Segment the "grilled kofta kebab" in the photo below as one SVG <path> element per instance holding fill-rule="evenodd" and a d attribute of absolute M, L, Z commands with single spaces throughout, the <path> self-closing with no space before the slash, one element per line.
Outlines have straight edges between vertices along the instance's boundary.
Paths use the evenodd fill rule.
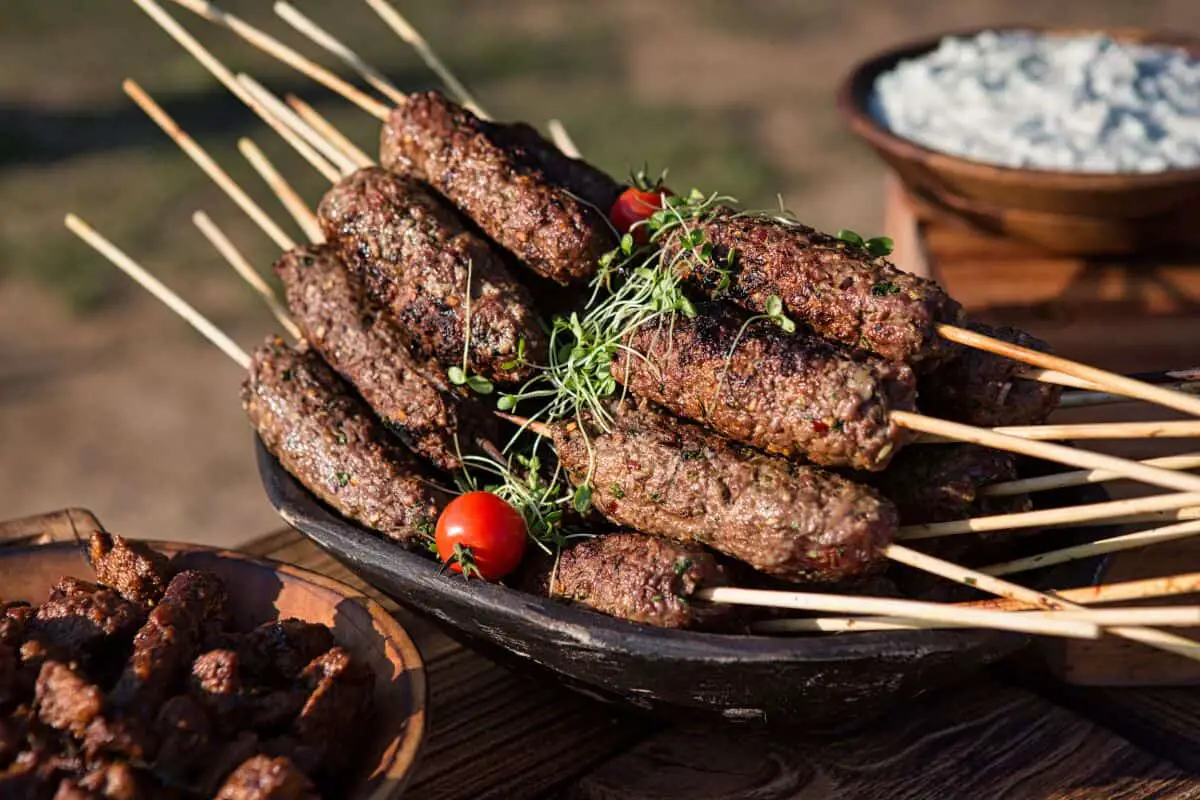
<path fill-rule="evenodd" d="M 345 262 L 360 278 L 368 294 L 394 318 L 419 354 L 434 357 L 445 369 L 461 365 L 465 358 L 468 371 L 494 382 L 506 383 L 526 379 L 532 372 L 531 364 L 545 363 L 546 341 L 530 292 L 515 280 L 489 243 L 469 230 L 456 212 L 417 179 L 367 167 L 338 182 L 324 197 L 317 211 L 326 236 Z"/>
<path fill-rule="evenodd" d="M 420 177 L 472 219 L 489 238 L 516 256 L 537 274 L 564 286 L 585 281 L 593 275 L 599 258 L 616 244 L 616 237 L 605 216 L 623 188 L 601 171 L 580 160 L 569 158 L 527 124 L 499 124 L 484 120 L 435 91 L 408 95 L 406 102 L 395 108 L 382 130 L 380 162 L 385 168 Z"/>
<path fill-rule="evenodd" d="M 444 369 L 433 360 L 413 357 L 400 330 L 364 292 L 358 276 L 347 269 L 330 244 L 299 247 L 285 254 L 273 267 L 284 286 L 287 304 L 307 343 L 358 392 L 384 424 L 412 450 L 446 472 L 461 468 L 461 455 L 476 449 L 477 441 L 497 442 L 496 420 L 475 396 L 462 394 L 449 382 Z"/>
<path fill-rule="evenodd" d="M 345 516 L 404 544 L 415 544 L 432 533 L 436 520 L 450 495 L 430 484 L 417 459 L 389 434 L 370 410 L 311 349 L 291 347 L 275 336 L 254 351 L 247 380 L 242 387 L 242 404 L 261 440 L 284 468 L 320 499 Z"/>
<path fill-rule="evenodd" d="M 679 314 L 661 317 L 628 333 L 613 360 L 610 373 L 635 395 L 654 402 L 683 417 L 702 423 L 729 437 L 772 453 L 801 458 L 817 465 L 873 471 L 884 470 L 893 455 L 916 435 L 890 421 L 891 410 L 915 411 L 916 381 L 909 366 L 863 353 L 855 353 L 804 332 L 781 336 L 766 319 L 743 328 L 746 316 L 723 304 L 709 304 L 692 317 Z"/>
<path fill-rule="evenodd" d="M 613 523 L 664 538 L 701 543 L 763 572 L 793 581 L 832 583 L 869 574 L 883 564 L 882 550 L 891 543 L 899 522 L 895 507 L 871 488 L 818 468 L 799 464 L 738 445 L 701 426 L 679 420 L 647 404 L 612 403 L 607 431 L 584 411 L 580 421 L 552 423 L 539 428 L 551 437 L 559 460 L 573 485 L 590 487 L 592 505 Z"/>

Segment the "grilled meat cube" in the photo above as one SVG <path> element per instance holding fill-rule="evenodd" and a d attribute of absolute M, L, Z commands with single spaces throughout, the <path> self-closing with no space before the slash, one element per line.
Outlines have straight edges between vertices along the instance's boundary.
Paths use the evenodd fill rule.
<path fill-rule="evenodd" d="M 37 608 L 26 602 L 18 601 L 14 602 L 7 602 L 0 606 L 0 645 L 19 647 L 25 639 L 28 623 L 36 616 Z"/>
<path fill-rule="evenodd" d="M 168 700 L 158 712 L 154 728 L 159 743 L 154 762 L 154 772 L 170 784 L 190 783 L 194 775 L 204 767 L 208 760 L 213 734 L 211 723 L 203 707 L 188 695 L 178 695 Z"/>
<path fill-rule="evenodd" d="M 98 532 L 92 535 L 89 542 L 89 554 L 98 582 L 115 590 L 128 601 L 148 608 L 161 599 L 171 575 L 169 560 L 163 555 L 154 551 L 146 543 L 128 541 L 119 536 Z"/>
<path fill-rule="evenodd" d="M 275 758 L 259 755 L 247 760 L 237 767 L 217 792 L 215 800 L 319 800 L 319 795 L 312 783 L 291 761 L 285 758 Z"/>
<path fill-rule="evenodd" d="M 936 444 L 909 449 L 897 457 L 889 468 L 872 480 L 880 492 L 897 506 L 902 524 L 921 524 L 1024 511 L 1032 507 L 1028 495 L 1019 495 L 991 498 L 981 495 L 980 490 L 992 484 L 1018 479 L 1017 460 L 1014 454 L 968 444 Z"/>
<path fill-rule="evenodd" d="M 563 285 L 584 281 L 592 275 L 601 256 L 615 245 L 615 236 L 605 217 L 622 188 L 585 162 L 568 158 L 526 125 L 505 125 L 484 121 L 436 91 L 412 95 L 393 111 L 382 132 L 380 162 L 386 169 L 412 173 L 425 180 L 472 219 L 487 235 L 539 275 Z"/>
<path fill-rule="evenodd" d="M 138 800 L 162 797 L 164 793 L 156 787 L 152 794 L 144 779 L 140 778 L 130 765 L 120 762 L 99 765 L 78 781 L 79 789 L 91 792 L 105 800 Z"/>
<path fill-rule="evenodd" d="M 45 648 L 47 653 L 64 660 L 81 659 L 108 644 L 108 649 L 124 646 L 142 624 L 145 615 L 141 608 L 123 597 L 114 590 L 69 577 L 60 580 L 45 603 L 39 607 L 28 627 L 27 636 Z"/>
<path fill-rule="evenodd" d="M 219 727 L 231 731 L 236 725 L 244 701 L 242 681 L 239 672 L 239 661 L 237 653 L 232 650 L 223 649 L 209 651 L 198 656 L 192 664 L 188 688 L 190 694 L 198 703 L 209 711 Z"/>
<path fill-rule="evenodd" d="M 953 345 L 950 357 L 923 373 L 918 382 L 920 403 L 923 410 L 930 415 L 977 426 L 988 427 L 1042 424 L 1058 405 L 1062 392 L 1061 386 L 1017 378 L 1018 372 L 1024 365 L 1017 361 L 961 345 Z M 992 337 L 1031 349 L 1047 352 L 1051 349 L 1047 343 L 1015 328 L 995 328 L 978 323 L 967 323 L 967 328 Z"/>
<path fill-rule="evenodd" d="M 649 406 L 638 407 L 615 405 L 612 429 L 606 432 L 585 417 L 586 431 L 574 422 L 553 427 L 553 440 L 560 461 L 574 485 L 591 484 L 593 506 L 611 521 L 646 533 L 682 541 L 697 541 L 766 573 L 791 580 L 833 582 L 874 572 L 882 562 L 881 550 L 892 541 L 898 522 L 895 507 L 872 489 L 815 467 L 800 465 L 735 444 L 702 427 L 675 419 Z"/>
<path fill-rule="evenodd" d="M 635 532 L 624 532 L 603 535 L 585 540 L 562 551 L 550 596 L 561 598 L 618 618 L 665 628 L 699 628 L 723 616 L 728 607 L 703 604 L 695 605 L 689 600 L 698 588 L 725 584 L 724 570 L 702 546 L 670 541 Z M 543 578 L 543 585 L 549 581 L 548 568 Z"/>
<path fill-rule="evenodd" d="M 309 689 L 308 697 L 292 728 L 291 737 L 296 746 L 295 755 L 302 760 L 297 762 L 308 771 L 331 774 L 343 769 L 351 758 L 355 732 L 361 729 L 369 712 L 369 703 L 374 685 L 374 672 L 365 664 L 352 659 L 347 651 L 336 646 L 311 661 L 300 674 L 300 682 Z"/>
<path fill-rule="evenodd" d="M 255 733 L 243 730 L 231 740 L 219 745 L 210 753 L 208 766 L 198 780 L 197 788 L 203 796 L 210 797 L 215 796 L 220 787 L 240 764 L 260 753 L 262 744 Z"/>
<path fill-rule="evenodd" d="M 359 276 L 368 294 L 394 318 L 418 354 L 435 358 L 444 368 L 461 365 L 465 354 L 469 371 L 502 384 L 522 380 L 532 375 L 532 366 L 517 359 L 522 340 L 527 361 L 545 363 L 546 339 L 530 292 L 513 278 L 488 242 L 468 230 L 453 209 L 420 181 L 376 168 L 365 168 L 344 179 L 326 194 L 317 210 L 326 236 L 352 271 Z"/>
<path fill-rule="evenodd" d="M 44 723 L 55 729 L 68 732 L 78 737 L 83 736 L 89 724 L 101 713 L 104 697 L 100 689 L 76 673 L 65 664 L 55 661 L 48 661 L 43 664 L 38 676 L 35 689 L 35 702 L 39 719 Z"/>
<path fill-rule="evenodd" d="M 495 418 L 472 396 L 464 396 L 454 389 L 442 368 L 433 359 L 415 359 L 400 332 L 381 308 L 365 296 L 359 278 L 348 270 L 330 245 L 300 247 L 285 254 L 275 265 L 275 272 L 285 287 L 288 306 L 308 342 L 338 374 L 351 383 L 376 414 L 411 449 L 443 470 L 452 471 L 461 467 L 459 453 L 473 449 L 476 438 L 496 439 Z"/>
<path fill-rule="evenodd" d="M 335 646 L 335 640 L 327 627 L 292 618 L 288 618 L 259 626 L 242 638 L 238 647 L 238 656 L 244 669 L 259 678 L 294 680 L 313 659 Z"/>
<path fill-rule="evenodd" d="M 186 570 L 178 573 L 172 578 L 161 600 L 150 613 L 146 622 L 135 636 L 132 655 L 113 691 L 111 699 L 115 707 L 137 716 L 153 715 L 164 701 L 182 687 L 188 668 L 203 637 L 206 622 L 224 618 L 225 588 L 214 575 L 196 570 Z"/>
<path fill-rule="evenodd" d="M 723 206 L 685 229 L 703 231 L 705 244 L 713 246 L 711 258 L 680 254 L 693 246 L 682 241 L 683 229 L 665 236 L 663 263 L 674 263 L 682 276 L 714 295 L 725 296 L 752 312 L 763 313 L 771 296 L 780 298 L 785 312 L 798 324 L 806 324 L 821 337 L 875 353 L 889 360 L 912 363 L 944 357 L 948 343 L 935 331 L 938 323 L 959 324 L 962 308 L 933 281 L 907 273 L 857 247 L 798 223 L 738 212 Z"/>
<path fill-rule="evenodd" d="M 781 335 L 765 319 L 742 329 L 746 317 L 718 304 L 691 318 L 679 314 L 642 326 L 627 335 L 611 367 L 611 374 L 633 393 L 736 440 L 783 456 L 800 457 L 817 465 L 875 471 L 883 469 L 895 453 L 915 435 L 889 420 L 892 409 L 915 411 L 916 384 L 911 369 L 905 365 L 846 350 L 807 334 Z"/>
<path fill-rule="evenodd" d="M 83 737 L 83 749 L 89 760 L 104 755 L 138 761 L 145 761 L 153 754 L 156 744 L 152 734 L 142 723 L 129 719 L 117 719 L 98 715 L 88 726 Z"/>
<path fill-rule="evenodd" d="M 257 349 L 242 394 L 243 406 L 266 447 L 298 481 L 344 516 L 399 541 L 413 544 L 432 531 L 434 522 L 449 496 L 425 483 L 417 460 L 387 433 L 363 402 L 351 394 L 340 380 L 313 352 L 292 349 L 276 336 Z"/>

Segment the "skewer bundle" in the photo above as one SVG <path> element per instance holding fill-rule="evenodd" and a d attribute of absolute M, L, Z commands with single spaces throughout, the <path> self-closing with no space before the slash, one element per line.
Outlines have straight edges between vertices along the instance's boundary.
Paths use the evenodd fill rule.
<path fill-rule="evenodd" d="M 249 140 L 239 145 L 311 241 L 298 245 L 134 82 L 125 89 L 285 252 L 274 268 L 285 287 L 286 311 L 206 214 L 194 221 L 228 261 L 261 292 L 296 344 L 273 338 L 249 355 L 77 217 L 67 225 L 185 317 L 249 371 L 242 400 L 262 440 L 289 472 L 336 511 L 408 546 L 424 547 L 441 507 L 481 471 L 500 477 L 496 491 L 522 510 L 538 549 L 519 582 L 630 620 L 675 627 L 720 625 L 720 607 L 736 604 L 877 616 L 865 620 L 810 619 L 761 622 L 762 633 L 968 625 L 1092 639 L 1103 630 L 1200 660 L 1197 643 L 1147 626 L 1200 624 L 1200 608 L 1092 610 L 996 576 L 1200 532 L 1200 477 L 1181 471 L 1200 464 L 1194 453 L 1139 463 L 1056 443 L 1055 439 L 1198 434 L 1198 424 L 1043 426 L 1053 407 L 1138 399 L 1200 416 L 1200 397 L 1058 358 L 1026 333 L 975 326 L 936 284 L 896 270 L 870 242 L 824 235 L 785 215 L 748 213 L 720 195 L 661 196 L 663 206 L 630 233 L 613 230 L 606 212 L 626 188 L 579 158 L 559 124 L 553 146 L 527 125 L 494 123 L 386 0 L 366 0 L 442 76 L 459 103 L 436 92 L 405 95 L 339 41 L 286 3 L 276 5 L 282 18 L 344 61 L 396 105 L 393 109 L 257 29 L 201 0 L 175 0 L 315 78 L 384 122 L 379 166 L 302 101 L 277 98 L 247 75 L 233 75 L 153 0 L 134 1 L 335 185 L 313 212 Z M 947 560 L 948 549 L 910 549 L 899 541 L 964 542 L 969 534 L 1138 516 L 1172 514 L 1176 524 L 975 570 Z M 892 561 L 1008 600 L 1002 608 L 811 591 L 871 578 Z M 1031 511 L 1030 492 L 1119 479 L 1137 480 L 1177 492 L 1140 501 Z M 1018 454 L 1069 465 L 1078 471 L 1024 480 L 1015 471 Z M 747 569 L 799 584 L 791 592 L 725 585 Z M 1125 589 L 1122 598 L 1194 591 L 1195 580 Z M 518 432 L 505 442 L 490 411 L 497 406 L 514 423 Z M 543 310 L 568 305 L 543 331 Z"/>

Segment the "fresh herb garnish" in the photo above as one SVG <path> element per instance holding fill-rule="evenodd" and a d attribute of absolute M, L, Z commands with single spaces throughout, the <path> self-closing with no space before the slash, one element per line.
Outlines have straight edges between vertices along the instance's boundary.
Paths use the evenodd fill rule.
<path fill-rule="evenodd" d="M 864 249 L 871 255 L 875 257 L 884 257 L 893 253 L 894 243 L 890 237 L 882 236 L 864 240 L 862 236 L 851 230 L 843 229 L 836 234 L 836 238 L 847 243 Z"/>
<path fill-rule="evenodd" d="M 884 280 L 872 286 L 870 291 L 873 296 L 878 297 L 882 297 L 892 295 L 897 295 L 901 293 L 901 289 L 897 285 L 890 281 Z"/>
<path fill-rule="evenodd" d="M 334 476 L 338 486 L 343 488 L 349 484 L 351 477 L 349 473 L 342 471 L 337 471 Z"/>
<path fill-rule="evenodd" d="M 462 365 L 450 367 L 447 371 L 447 375 L 451 382 L 457 385 L 465 385 L 477 393 L 483 395 L 490 394 L 494 389 L 493 385 L 487 378 L 469 373 L 469 356 L 471 336 L 471 287 L 473 264 L 473 260 L 469 258 L 467 268 L 467 277 L 464 306 L 465 328 L 464 343 Z M 519 342 L 519 357 L 523 355 Z"/>

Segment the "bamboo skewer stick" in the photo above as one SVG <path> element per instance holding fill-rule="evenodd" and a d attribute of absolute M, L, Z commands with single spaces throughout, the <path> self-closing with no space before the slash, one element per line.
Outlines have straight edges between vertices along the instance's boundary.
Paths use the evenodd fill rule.
<path fill-rule="evenodd" d="M 903 411 L 896 410 L 891 412 L 892 421 L 911 430 L 954 438 L 958 440 L 1074 466 L 1083 469 L 1106 469 L 1149 484 L 1189 492 L 1200 491 L 1200 476 L 1166 470 L 1121 458 L 1047 442 L 1027 440 L 993 431 Z"/>
<path fill-rule="evenodd" d="M 1036 608 L 1064 610 L 1082 610 L 1082 606 L 1052 596 L 981 572 L 956 565 L 893 543 L 884 549 L 885 555 L 893 560 L 1003 598 L 1027 603 Z M 1175 634 L 1140 626 L 1120 626 L 1105 629 L 1107 633 L 1143 643 L 1200 662 L 1200 643 Z"/>
<path fill-rule="evenodd" d="M 1134 514 L 1183 508 L 1200 505 L 1200 492 L 1158 495 L 1074 506 L 971 518 L 960 520 L 904 526 L 899 529 L 897 540 L 910 541 L 970 533 L 1038 527 L 1062 526 L 1067 523 L 1089 522 L 1094 523 L 1118 519 Z"/>
<path fill-rule="evenodd" d="M 973 627 L 967 624 L 914 618 L 875 616 L 871 617 L 783 619 L 759 621 L 751 626 L 752 631 L 759 633 L 781 633 L 804 632 L 839 633 L 857 631 L 887 631 L 929 629 L 952 629 Z M 1169 606 L 1161 608 L 1150 607 L 1142 608 L 1092 610 L 1076 618 L 1068 611 L 1048 613 L 1067 619 L 1082 619 L 1106 626 L 1134 626 L 1193 627 L 1200 623 L 1200 606 Z M 1037 613 L 1017 611 L 1018 615 Z"/>
<path fill-rule="evenodd" d="M 1077 391 L 1063 394 L 1057 407 L 1065 409 L 1088 407 L 1128 402 L 1134 402 L 1138 399 L 1120 395 L 1095 391 Z M 1175 391 L 1193 395 L 1200 394 L 1200 383 L 1194 382 L 1186 382 L 1182 383 L 1163 384 L 1162 387 Z"/>
<path fill-rule="evenodd" d="M 958 327 L 942 324 L 937 326 L 939 334 L 953 342 L 1014 359 L 1033 366 L 1057 371 L 1094 383 L 1096 388 L 1115 394 L 1122 394 L 1154 403 L 1200 417 L 1200 398 L 1167 389 L 1056 356 L 1016 345 Z"/>
<path fill-rule="evenodd" d="M 316 215 L 310 210 L 294 189 L 283 177 L 262 151 L 249 138 L 241 138 L 238 143 L 238 148 L 276 195 L 292 217 L 302 229 L 311 242 L 320 243 L 325 240 Z"/>
<path fill-rule="evenodd" d="M 398 105 L 403 105 L 407 100 L 406 94 L 380 72 L 366 62 L 347 46 L 290 4 L 281 0 L 274 5 L 274 12 L 300 33 L 328 52 L 336 56 L 353 69 L 375 89 Z"/>
<path fill-rule="evenodd" d="M 1184 538 L 1200 534 L 1200 519 L 1108 538 L 983 567 L 979 570 L 990 575 L 1006 575 L 1071 561 Z"/>
<path fill-rule="evenodd" d="M 1200 506 L 1187 506 L 1180 509 L 1138 513 L 1118 516 L 1105 519 L 1099 523 L 1106 526 L 1162 523 L 1200 519 Z M 1092 527 L 1096 526 L 1097 521 L 1073 521 L 1053 526 L 1057 528 Z"/>
<path fill-rule="evenodd" d="M 289 94 L 284 98 L 288 106 L 315 131 L 340 150 L 359 168 L 374 166 L 375 162 L 310 105 L 295 95 Z"/>
<path fill-rule="evenodd" d="M 234 342 L 230 337 L 164 285 L 127 255 L 76 215 L 69 212 L 64 219 L 66 227 L 120 269 L 186 321 L 216 346 L 244 369 L 248 369 L 251 362 L 250 355 Z"/>
<path fill-rule="evenodd" d="M 421 34 L 403 17 L 397 9 L 385 0 L 365 0 L 368 4 L 400 38 L 414 48 L 422 60 L 439 78 L 461 104 L 483 119 L 491 119 L 466 88 L 444 64 Z"/>
<path fill-rule="evenodd" d="M 196 211 L 192 218 L 195 225 L 244 281 L 248 284 L 263 298 L 274 317 L 294 340 L 303 339 L 300 329 L 292 320 L 272 289 L 251 266 L 248 261 L 227 236 L 203 211 Z"/>
<path fill-rule="evenodd" d="M 1200 437 L 1200 420 L 1166 421 L 1148 421 L 1132 422 L 1012 426 L 990 428 L 994 432 L 1036 441 L 1061 440 L 1118 439 L 1183 438 Z M 927 444 L 952 443 L 959 440 L 935 436 L 920 436 L 916 443 Z"/>
<path fill-rule="evenodd" d="M 552 140 L 559 150 L 569 157 L 574 158 L 581 158 L 581 153 L 563 125 L 559 119 L 551 119 L 548 124 L 548 130 Z"/>
<path fill-rule="evenodd" d="M 906 600 L 797 592 L 760 590 L 731 587 L 714 587 L 697 590 L 694 599 L 717 603 L 824 611 L 892 614 L 933 621 L 956 623 L 1029 633 L 1045 634 L 1077 638 L 1098 638 L 1100 631 L 1096 623 L 1081 615 L 1067 619 L 1052 616 L 1055 612 L 995 612 L 945 604 Z"/>
<path fill-rule="evenodd" d="M 251 97 L 262 106 L 265 112 L 273 118 L 273 127 L 289 132 L 284 137 L 299 153 L 331 183 L 338 181 L 342 176 L 354 170 L 354 164 L 342 153 L 314 131 L 278 98 L 249 75 L 238 73 L 237 80 Z"/>
<path fill-rule="evenodd" d="M 232 178 L 213 160 L 209 154 L 178 126 L 176 122 L 133 80 L 127 78 L 123 84 L 124 90 L 134 101 L 260 228 L 284 251 L 295 247 L 295 241 L 284 232 L 256 202 L 250 198 Z"/>
<path fill-rule="evenodd" d="M 171 0 L 178 5 L 233 32 L 251 44 L 290 66 L 350 101 L 379 120 L 386 121 L 390 110 L 386 104 L 366 94 L 327 69 L 315 63 L 268 34 L 205 0 Z M 203 62 L 198 53 L 202 50 L 210 60 L 212 56 L 172 18 L 152 0 L 133 0 L 141 6 L 177 41 Z"/>
<path fill-rule="evenodd" d="M 1122 479 L 1123 476 L 1107 470 L 1079 470 L 997 483 L 985 487 L 979 492 L 983 496 L 1009 496 L 1083 485 L 1103 483 Z M 1187 470 L 1200 468 L 1200 452 L 1142 460 L 1140 463 L 1172 470 Z"/>

